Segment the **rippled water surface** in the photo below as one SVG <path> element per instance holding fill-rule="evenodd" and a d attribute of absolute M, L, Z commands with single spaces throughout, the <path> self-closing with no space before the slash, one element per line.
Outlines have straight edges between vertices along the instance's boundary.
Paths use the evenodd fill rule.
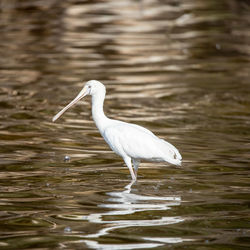
<path fill-rule="evenodd" d="M 0 118 L 0 249 L 151 249 L 246 249 L 250 247 L 249 197 L 250 127 L 250 6 L 248 0 L 167 0 L 118 0 L 95 1 L 71 0 L 1 0 L 0 13 Z M 107 87 L 105 111 L 109 117 L 142 125 L 175 145 L 181 152 L 184 160 L 181 168 L 161 163 L 141 163 L 139 171 L 138 181 L 133 184 L 128 170 L 121 159 L 110 150 L 99 134 L 92 120 L 89 97 L 73 108 L 54 124 L 51 117 L 76 96 L 85 81 L 91 79 L 101 80 Z M 64 161 L 65 156 L 70 156 L 70 161 Z"/>

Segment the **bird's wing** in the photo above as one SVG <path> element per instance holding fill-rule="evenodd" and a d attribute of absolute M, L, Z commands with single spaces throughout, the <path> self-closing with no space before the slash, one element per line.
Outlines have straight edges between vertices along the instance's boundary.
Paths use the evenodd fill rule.
<path fill-rule="evenodd" d="M 136 129 L 140 130 L 152 136 L 155 136 L 156 137 L 151 131 L 143 127 L 136 124 L 131 124 L 125 123 L 135 128 Z"/>
<path fill-rule="evenodd" d="M 129 157 L 137 159 L 160 160 L 166 160 L 170 163 L 177 164 L 175 155 L 178 150 L 172 145 L 157 137 L 150 131 L 140 126 L 127 123 L 119 122 L 106 128 L 103 134 L 104 139 L 109 145 L 113 151 L 122 156 L 128 155 Z"/>
<path fill-rule="evenodd" d="M 134 127 L 139 129 L 153 136 L 162 142 L 163 146 L 161 147 L 164 147 L 166 151 L 169 151 L 169 149 L 171 154 L 172 154 L 174 158 L 180 160 L 181 162 L 182 158 L 182 157 L 177 148 L 170 143 L 164 140 L 159 138 L 155 135 L 149 130 L 141 126 L 134 124 L 130 124 L 128 125 L 134 126 Z"/>
<path fill-rule="evenodd" d="M 118 154 L 124 157 L 124 156 L 128 156 L 132 158 L 144 158 L 148 155 L 150 157 L 150 151 L 148 147 L 149 143 L 150 142 L 149 137 L 153 137 L 153 136 L 146 132 L 132 125 L 124 123 L 119 124 L 113 125 L 105 129 L 104 134 L 104 138 L 111 148 L 114 151 Z"/>

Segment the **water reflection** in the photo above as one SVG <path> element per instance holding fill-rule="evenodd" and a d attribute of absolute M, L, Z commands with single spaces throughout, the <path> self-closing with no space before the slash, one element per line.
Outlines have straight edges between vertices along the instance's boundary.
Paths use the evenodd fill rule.
<path fill-rule="evenodd" d="M 149 243 L 125 244 L 99 244 L 98 242 L 87 240 L 82 241 L 80 242 L 85 242 L 87 246 L 93 249 L 101 249 L 105 250 L 114 249 L 142 249 L 158 247 L 163 245 L 164 244 L 154 243 Z"/>
<path fill-rule="evenodd" d="M 249 208 L 249 152 L 250 148 L 249 117 L 250 38 L 249 34 L 250 12 L 249 0 L 186 0 L 160 1 L 156 0 L 126 1 L 107 0 L 103 1 L 55 0 L 1 0 L 0 28 L 1 33 L 0 46 L 0 144 L 0 179 L 1 185 L 0 200 L 0 246 L 8 246 L 12 249 L 32 248 L 36 247 L 54 249 L 72 241 L 90 248 L 133 248 L 147 248 L 175 243 L 177 248 L 248 248 Z M 142 164 L 139 179 L 146 182 L 128 186 L 121 191 L 121 181 L 127 181 L 129 177 L 126 167 L 122 168 L 122 162 L 112 154 L 92 123 L 89 100 L 69 111 L 60 123 L 52 125 L 50 121 L 58 108 L 71 99 L 82 85 L 77 82 L 96 78 L 107 85 L 106 114 L 112 118 L 135 123 L 146 127 L 179 147 L 184 159 L 183 168 L 176 169 L 158 164 Z M 198 239 L 202 244 L 189 246 L 184 242 L 185 238 Z M 65 154 L 71 157 L 70 162 L 63 162 Z"/>
<path fill-rule="evenodd" d="M 138 237 L 133 240 L 140 241 L 151 241 L 155 243 L 120 244 L 102 244 L 98 243 L 100 238 L 111 233 L 118 229 L 134 227 L 143 227 L 160 226 L 174 224 L 185 221 L 183 217 L 171 217 L 162 216 L 161 218 L 153 219 L 129 219 L 128 216 L 133 214 L 147 211 L 168 210 L 172 207 L 181 205 L 181 196 L 169 196 L 165 197 L 159 196 L 150 196 L 131 193 L 132 187 L 135 183 L 133 180 L 131 183 L 125 186 L 123 191 L 116 191 L 106 193 L 110 197 L 106 200 L 110 203 L 104 203 L 97 205 L 99 207 L 111 210 L 111 211 L 99 213 L 93 213 L 85 216 L 70 216 L 71 219 L 80 221 L 85 220 L 91 223 L 104 225 L 104 227 L 97 232 L 85 235 L 78 235 L 78 237 L 85 238 L 93 238 L 93 240 L 85 239 L 79 242 L 85 242 L 89 247 L 99 249 L 130 249 L 145 248 L 161 246 L 159 242 L 164 243 L 178 243 L 184 240 L 180 238 L 161 237 L 163 238 L 155 237 Z M 123 215 L 127 219 L 116 219 Z M 64 218 L 64 215 L 59 217 Z"/>

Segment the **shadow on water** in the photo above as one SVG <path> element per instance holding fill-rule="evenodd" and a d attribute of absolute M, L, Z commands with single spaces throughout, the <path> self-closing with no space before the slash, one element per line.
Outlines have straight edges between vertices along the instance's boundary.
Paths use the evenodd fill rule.
<path fill-rule="evenodd" d="M 250 74 L 250 38 L 249 34 L 250 6 L 248 0 L 171 0 L 167 1 L 149 0 L 132 1 L 30 0 L 1 0 L 0 5 L 0 160 L 0 247 L 7 249 L 56 249 L 60 248 L 125 249 L 147 248 L 198 249 L 247 249 L 249 245 L 249 208 L 250 92 L 249 84 Z M 137 183 L 125 185 L 131 178 L 121 159 L 113 154 L 100 136 L 91 118 L 90 99 L 71 109 L 56 123 L 51 123 L 52 117 L 79 92 L 85 80 L 96 79 L 106 84 L 107 92 L 104 110 L 109 117 L 145 126 L 159 136 L 174 144 L 182 153 L 184 161 L 181 169 L 159 163 L 142 163 L 139 170 L 139 178 Z M 72 160 L 63 162 L 66 155 Z"/>

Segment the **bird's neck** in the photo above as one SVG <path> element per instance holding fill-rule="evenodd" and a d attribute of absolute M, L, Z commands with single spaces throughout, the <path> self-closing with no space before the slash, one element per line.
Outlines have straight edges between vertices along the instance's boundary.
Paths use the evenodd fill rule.
<path fill-rule="evenodd" d="M 104 101 L 105 97 L 105 93 L 99 93 L 97 94 L 92 96 L 92 116 L 95 123 L 100 132 L 102 133 L 107 125 L 108 125 L 109 120 L 104 113 L 103 108 Z"/>

